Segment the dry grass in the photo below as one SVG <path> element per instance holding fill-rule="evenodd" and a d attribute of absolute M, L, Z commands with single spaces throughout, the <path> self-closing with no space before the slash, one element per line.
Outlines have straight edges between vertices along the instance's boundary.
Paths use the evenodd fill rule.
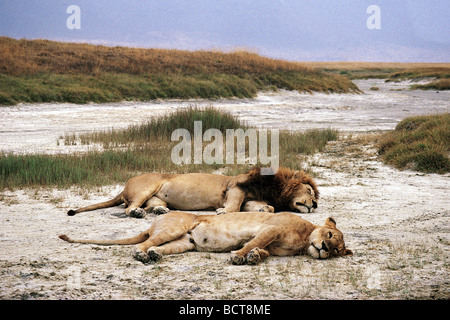
<path fill-rule="evenodd" d="M 427 78 L 446 79 L 450 78 L 450 63 L 399 63 L 377 62 L 304 62 L 305 66 L 332 74 L 337 74 L 345 76 L 351 79 L 365 79 L 372 78 L 387 79 L 386 81 L 418 80 Z M 412 89 L 434 89 L 438 87 L 442 90 L 446 90 L 447 86 L 439 82 L 428 87 L 412 87 Z"/>
<path fill-rule="evenodd" d="M 20 102 L 70 102 L 74 103 L 107 102 L 130 100 L 146 101 L 161 98 L 185 98 L 254 97 L 259 91 L 281 89 L 296 90 L 303 92 L 359 92 L 358 88 L 345 77 L 327 74 L 297 63 L 263 57 L 249 51 L 238 51 L 227 53 L 216 51 L 193 51 L 96 46 L 87 44 L 65 43 L 43 40 L 16 40 L 0 36 L 0 104 L 10 105 Z"/>
<path fill-rule="evenodd" d="M 300 62 L 308 67 L 316 69 L 328 69 L 351 70 L 380 69 L 400 69 L 402 70 L 409 69 L 440 68 L 450 68 L 450 63 L 405 63 L 383 62 L 358 62 L 345 61 L 341 62 Z"/>
<path fill-rule="evenodd" d="M 16 40 L 0 36 L 0 55 L 2 59 L 0 63 L 0 73 L 17 76 L 24 75 L 31 75 L 46 72 L 65 74 L 69 73 L 95 75 L 107 72 L 133 74 L 137 75 L 148 74 L 187 74 L 219 73 L 232 74 L 256 73 L 280 71 L 293 71 L 311 73 L 318 73 L 312 69 L 301 64 L 267 58 L 245 51 L 238 51 L 227 53 L 216 51 L 194 51 L 116 47 L 111 47 L 86 44 L 66 43 L 43 40 Z"/>

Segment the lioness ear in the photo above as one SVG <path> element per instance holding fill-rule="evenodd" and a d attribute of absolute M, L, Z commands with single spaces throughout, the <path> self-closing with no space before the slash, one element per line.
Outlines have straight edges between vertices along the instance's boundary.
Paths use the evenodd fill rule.
<path fill-rule="evenodd" d="M 353 255 L 353 252 L 349 249 L 345 249 L 343 253 L 342 252 L 342 256 Z"/>
<path fill-rule="evenodd" d="M 328 217 L 325 222 L 325 226 L 329 227 L 330 228 L 336 228 L 336 223 L 334 219 L 330 217 Z"/>

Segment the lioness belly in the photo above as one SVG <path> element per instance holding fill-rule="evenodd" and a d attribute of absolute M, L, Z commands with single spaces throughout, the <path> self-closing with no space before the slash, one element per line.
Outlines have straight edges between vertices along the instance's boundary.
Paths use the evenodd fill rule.
<path fill-rule="evenodd" d="M 190 232 L 191 237 L 191 241 L 195 244 L 196 250 L 200 251 L 219 252 L 227 252 L 241 248 L 244 244 L 252 239 L 260 229 L 260 228 L 256 226 L 242 227 L 234 229 L 229 228 L 226 226 L 215 226 L 206 222 L 202 222 Z"/>
<path fill-rule="evenodd" d="M 227 178 L 222 176 L 215 175 L 193 174 L 185 174 L 172 178 L 163 184 L 157 193 L 156 196 L 167 203 L 168 207 L 172 209 L 185 210 L 197 210 L 216 209 L 223 206 L 223 192 L 226 187 Z"/>

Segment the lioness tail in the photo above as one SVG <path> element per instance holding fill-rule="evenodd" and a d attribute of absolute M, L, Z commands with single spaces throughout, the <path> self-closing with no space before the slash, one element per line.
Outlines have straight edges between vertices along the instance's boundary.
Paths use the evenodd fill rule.
<path fill-rule="evenodd" d="M 84 240 L 72 239 L 70 238 L 66 235 L 59 235 L 58 237 L 63 240 L 72 243 L 83 243 L 87 244 L 108 245 L 126 245 L 137 244 L 142 242 L 148 239 L 149 235 L 148 231 L 145 231 L 134 237 L 124 239 L 112 240 Z"/>

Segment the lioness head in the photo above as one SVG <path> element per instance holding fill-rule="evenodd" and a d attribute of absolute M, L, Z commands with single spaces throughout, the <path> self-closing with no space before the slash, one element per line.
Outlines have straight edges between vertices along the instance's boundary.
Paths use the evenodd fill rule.
<path fill-rule="evenodd" d="M 353 251 L 346 249 L 342 233 L 336 228 L 336 224 L 335 220 L 331 218 L 327 218 L 325 222 L 325 226 L 316 228 L 311 234 L 309 239 L 310 245 L 308 248 L 308 252 L 311 257 L 318 259 L 324 259 L 335 256 L 335 257 L 340 256 L 351 255 Z"/>
<path fill-rule="evenodd" d="M 293 211 L 297 211 L 301 213 L 309 213 L 314 211 L 317 207 L 317 197 L 313 188 L 308 184 L 301 184 L 301 186 L 295 190 L 290 203 L 290 206 Z"/>

